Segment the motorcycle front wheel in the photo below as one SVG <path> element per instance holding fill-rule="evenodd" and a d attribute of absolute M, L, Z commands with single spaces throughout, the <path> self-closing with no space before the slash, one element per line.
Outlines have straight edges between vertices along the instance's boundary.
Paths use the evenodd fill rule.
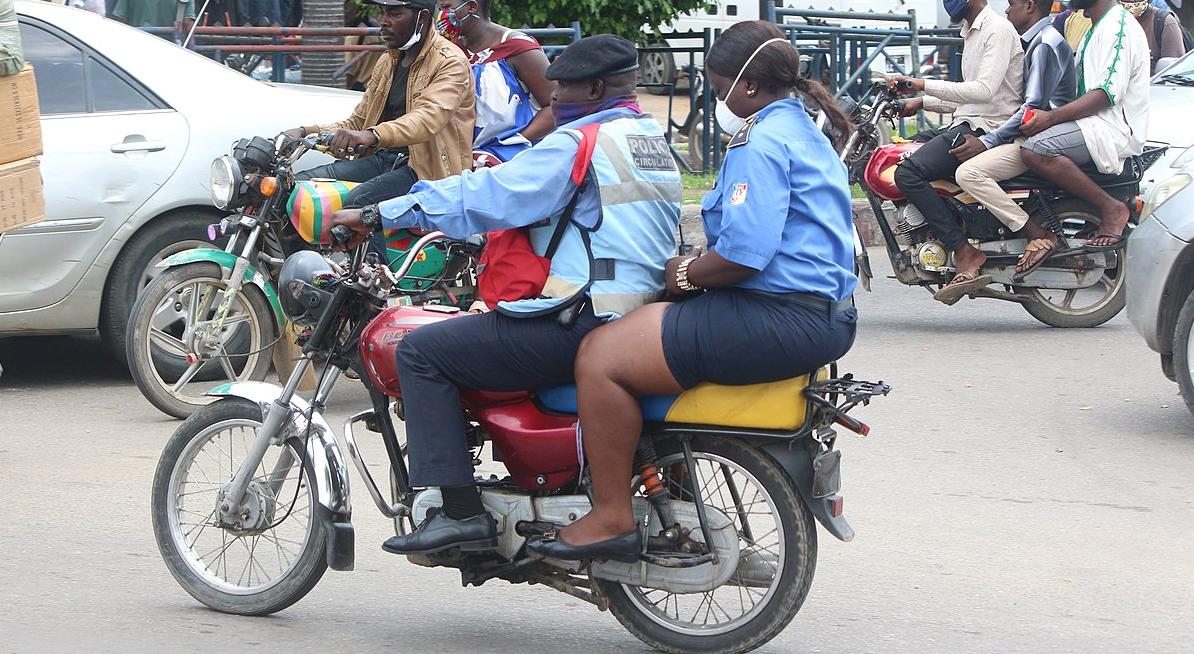
<path fill-rule="evenodd" d="M 140 293 L 130 315 L 126 347 L 130 372 L 143 395 L 160 411 L 177 418 L 186 418 L 213 400 L 204 394 L 213 387 L 226 382 L 264 380 L 272 364 L 272 346 L 277 336 L 274 314 L 263 292 L 255 284 L 244 283 L 229 306 L 221 329 L 214 326 L 227 290 L 218 265 L 207 262 L 198 262 L 177 267 L 159 275 Z"/>
<path fill-rule="evenodd" d="M 737 439 L 709 437 L 691 441 L 696 471 L 687 470 L 681 444 L 672 440 L 656 441 L 659 467 L 673 499 L 692 502 L 688 479 L 694 477 L 704 503 L 732 518 L 739 533 L 740 561 L 734 576 L 724 585 L 708 592 L 680 594 L 599 580 L 594 581 L 610 602 L 610 611 L 624 627 L 643 642 L 659 650 L 676 654 L 737 654 L 758 648 L 778 635 L 797 614 L 809 592 L 816 568 L 817 538 L 814 520 L 785 471 L 768 455 Z"/>
<path fill-rule="evenodd" d="M 151 500 L 153 528 L 163 560 L 179 584 L 198 601 L 217 611 L 241 615 L 267 615 L 283 609 L 298 601 L 314 587 L 327 569 L 325 527 L 317 518 L 313 467 L 300 436 L 290 437 L 282 446 L 271 446 L 253 472 L 246 494 L 244 512 L 233 525 L 221 520 L 219 507 L 227 488 L 238 471 L 262 421 L 261 407 L 245 399 L 228 397 L 201 409 L 179 427 L 169 440 L 160 459 L 153 482 Z"/>

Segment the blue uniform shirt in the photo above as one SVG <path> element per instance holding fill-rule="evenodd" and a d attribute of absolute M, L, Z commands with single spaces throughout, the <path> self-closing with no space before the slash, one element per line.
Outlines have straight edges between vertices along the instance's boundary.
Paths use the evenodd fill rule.
<path fill-rule="evenodd" d="M 734 140 L 746 142 L 729 147 L 715 187 L 702 199 L 702 214 L 709 247 L 726 260 L 760 271 L 737 286 L 772 293 L 807 292 L 838 302 L 850 296 L 858 282 L 854 272 L 852 207 L 846 169 L 828 140 L 811 120 L 800 100 L 790 99 L 770 104 L 757 114 L 748 133 L 739 133 Z"/>
<path fill-rule="evenodd" d="M 557 130 L 533 147 L 520 153 L 499 167 L 464 172 L 460 175 L 436 181 L 420 181 L 412 187 L 410 194 L 382 202 L 379 207 L 384 227 L 390 229 L 415 227 L 426 231 L 439 230 L 451 238 L 463 239 L 475 234 L 530 225 L 562 213 L 576 188 L 571 179 L 571 171 L 578 149 L 578 141 L 570 134 Z M 601 215 L 597 185 L 590 185 L 581 195 L 573 214 L 573 222 L 588 228 L 595 226 Z M 589 123 L 639 115 L 626 107 L 596 113 L 569 123 L 566 127 L 577 128 Z"/>

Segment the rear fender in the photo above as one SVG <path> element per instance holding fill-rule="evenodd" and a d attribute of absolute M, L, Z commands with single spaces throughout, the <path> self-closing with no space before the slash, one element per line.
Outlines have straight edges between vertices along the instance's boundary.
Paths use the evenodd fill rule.
<path fill-rule="evenodd" d="M 222 268 L 229 271 L 233 270 L 239 258 L 234 254 L 225 251 L 212 248 L 194 248 L 170 256 L 159 263 L 156 267 L 165 269 L 197 262 L 209 262 L 217 264 Z M 243 281 L 252 283 L 260 288 L 265 295 L 274 313 L 276 324 L 280 327 L 286 325 L 286 319 L 277 293 L 270 279 L 259 271 L 250 263 L 245 269 Z"/>
<path fill-rule="evenodd" d="M 773 441 L 759 442 L 757 446 L 777 461 L 787 472 L 795 484 L 803 501 L 823 527 L 837 539 L 848 542 L 853 539 L 855 532 L 842 515 L 833 516 L 833 505 L 840 496 L 840 479 L 837 465 L 839 457 L 835 455 L 824 456 L 820 461 L 818 468 L 814 468 L 814 458 L 805 440 L 795 441 Z"/>
<path fill-rule="evenodd" d="M 307 455 L 314 468 L 316 497 L 319 505 L 314 514 L 325 524 L 328 543 L 328 565 L 336 570 L 349 570 L 353 568 L 354 544 L 349 487 L 348 469 L 332 430 L 320 413 L 309 414 L 310 406 L 303 398 L 293 397 L 289 406 L 291 414 L 285 430 L 297 438 L 305 438 L 307 434 L 307 415 L 311 415 L 310 436 L 307 448 Z M 211 389 L 206 395 L 216 397 L 239 397 L 258 404 L 265 412 L 273 409 L 283 390 L 280 386 L 256 381 L 228 383 Z"/>

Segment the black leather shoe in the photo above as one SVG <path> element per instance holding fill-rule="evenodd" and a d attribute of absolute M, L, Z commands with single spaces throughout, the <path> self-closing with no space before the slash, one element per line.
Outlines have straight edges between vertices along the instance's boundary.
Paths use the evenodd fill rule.
<path fill-rule="evenodd" d="M 632 563 L 638 561 L 642 545 L 640 532 L 636 529 L 619 536 L 606 540 L 584 545 L 569 545 L 560 540 L 557 532 L 551 532 L 541 537 L 530 540 L 527 545 L 528 551 L 550 558 L 569 561 L 598 560 L 610 559 L 623 562 Z"/>
<path fill-rule="evenodd" d="M 473 552 L 491 550 L 497 548 L 497 525 L 493 517 L 487 513 L 460 520 L 448 518 L 439 508 L 431 508 L 426 518 L 413 533 L 388 538 L 382 547 L 385 551 L 398 554 L 424 554 L 437 552 L 452 548 L 458 548 L 462 551 Z"/>

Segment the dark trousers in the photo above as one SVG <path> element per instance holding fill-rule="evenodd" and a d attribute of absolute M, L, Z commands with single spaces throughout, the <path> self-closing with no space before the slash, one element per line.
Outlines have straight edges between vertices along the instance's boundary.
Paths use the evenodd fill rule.
<path fill-rule="evenodd" d="M 381 149 L 373 154 L 353 160 L 342 160 L 310 169 L 296 175 L 296 179 L 303 180 L 323 178 L 361 183 L 349 192 L 343 208 L 361 208 L 407 194 L 418 179 L 407 162 L 396 167 L 401 153 L 392 149 Z M 380 232 L 372 240 L 372 248 L 383 255 L 386 250 L 384 239 Z"/>
<path fill-rule="evenodd" d="M 493 391 L 514 391 L 546 388 L 572 383 L 575 357 L 583 336 L 603 323 L 587 307 L 570 327 L 561 326 L 555 315 L 536 318 L 512 318 L 497 312 L 464 316 L 422 326 L 406 335 L 397 349 L 397 363 L 404 404 L 411 484 L 416 487 L 435 486 L 461 486 L 473 483 L 473 471 L 466 438 L 466 419 L 460 404 L 459 388 Z"/>
<path fill-rule="evenodd" d="M 895 181 L 899 189 L 925 217 L 933 232 L 948 250 L 955 251 L 967 242 L 961 225 L 931 184 L 933 180 L 952 179 L 961 162 L 950 154 L 951 142 L 957 135 L 981 135 L 982 131 L 976 131 L 964 124 L 941 132 L 924 144 L 896 169 Z"/>

